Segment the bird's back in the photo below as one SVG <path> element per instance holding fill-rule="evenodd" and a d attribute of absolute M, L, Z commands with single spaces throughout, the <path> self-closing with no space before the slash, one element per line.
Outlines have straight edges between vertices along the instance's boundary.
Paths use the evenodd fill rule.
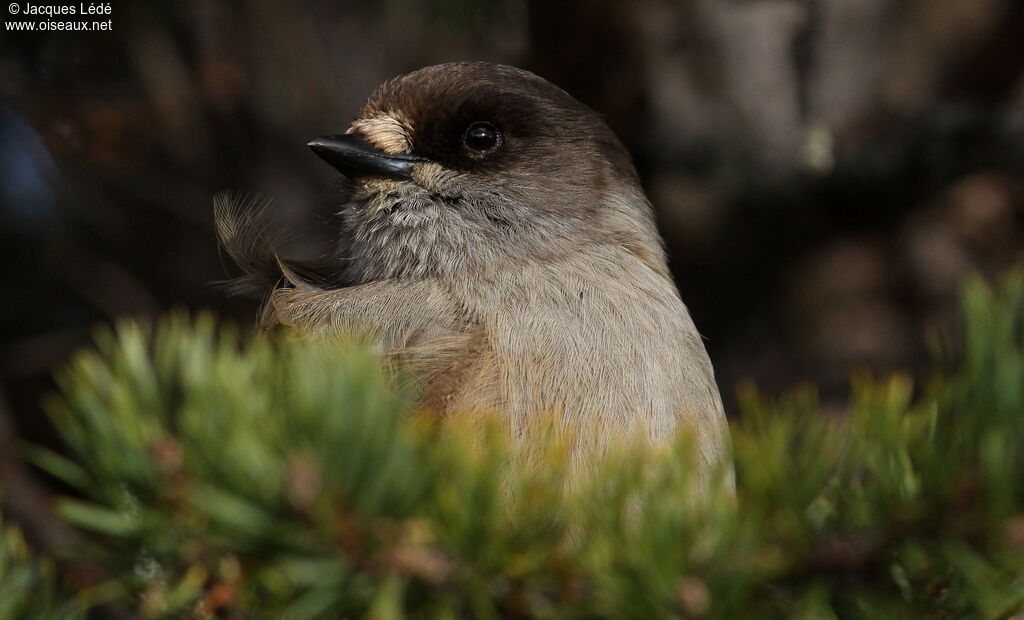
<path fill-rule="evenodd" d="M 727 455 L 726 425 L 720 397 L 703 343 L 671 281 L 619 247 L 595 246 L 555 261 L 523 263 L 511 269 L 445 282 L 454 300 L 472 317 L 459 345 L 449 348 L 451 357 L 434 388 L 426 400 L 448 413 L 497 412 L 506 417 L 513 436 L 523 435 L 539 418 L 552 415 L 584 443 L 599 450 L 609 443 L 632 437 L 654 443 L 671 439 L 683 426 L 693 432 L 701 465 L 709 467 Z"/>

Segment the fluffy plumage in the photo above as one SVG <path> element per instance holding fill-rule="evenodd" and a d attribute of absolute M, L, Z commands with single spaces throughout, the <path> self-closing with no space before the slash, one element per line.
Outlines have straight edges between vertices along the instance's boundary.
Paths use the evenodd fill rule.
<path fill-rule="evenodd" d="M 265 319 L 320 336 L 360 329 L 376 333 L 384 349 L 408 363 L 423 384 L 423 408 L 446 415 L 500 413 L 514 436 L 521 436 L 538 417 L 551 413 L 578 436 L 578 458 L 584 461 L 610 441 L 634 435 L 653 443 L 668 439 L 683 426 L 694 434 L 702 472 L 728 460 L 727 426 L 712 368 L 700 337 L 670 277 L 652 213 L 627 152 L 597 114 L 545 80 L 515 68 L 484 63 L 459 63 L 429 67 L 387 82 L 372 96 L 348 131 L 385 153 L 419 156 L 409 179 L 362 177 L 340 215 L 343 231 L 336 262 L 328 268 L 298 273 L 266 251 L 268 237 L 253 224 L 258 220 L 220 203 L 218 232 L 230 255 L 249 273 L 247 283 L 277 286 L 269 298 Z M 467 126 L 484 121 L 501 132 L 500 148 L 486 153 L 468 147 Z"/>

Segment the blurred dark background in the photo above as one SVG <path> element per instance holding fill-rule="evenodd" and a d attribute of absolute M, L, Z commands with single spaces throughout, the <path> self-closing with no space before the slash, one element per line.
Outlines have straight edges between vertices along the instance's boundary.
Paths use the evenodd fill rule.
<path fill-rule="evenodd" d="M 218 252 L 211 226 L 211 196 L 228 187 L 273 198 L 276 225 L 294 232 L 293 255 L 321 253 L 336 205 L 334 173 L 305 148 L 307 138 L 343 131 L 369 93 L 385 78 L 437 62 L 461 59 L 495 60 L 536 71 L 604 114 L 631 151 L 659 215 L 680 289 L 704 335 L 729 406 L 738 380 L 750 379 L 770 393 L 813 379 L 828 403 L 841 403 L 848 376 L 856 367 L 923 372 L 930 334 L 954 323 L 957 286 L 968 273 L 998 274 L 1019 259 L 1024 238 L 1024 3 L 1010 0 L 443 0 L 363 0 L 307 2 L 174 0 L 112 3 L 112 32 L 0 32 L 0 246 L 6 254 L 0 296 L 0 430 L 7 439 L 51 440 L 39 406 L 53 367 L 89 341 L 91 327 L 125 315 L 156 315 L 174 307 L 207 308 L 252 325 L 257 302 L 229 297 L 212 283 L 233 273 Z"/>

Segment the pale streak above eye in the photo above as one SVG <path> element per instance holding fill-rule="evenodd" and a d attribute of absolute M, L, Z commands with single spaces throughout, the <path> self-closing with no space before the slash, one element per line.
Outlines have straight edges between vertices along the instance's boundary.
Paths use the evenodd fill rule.
<path fill-rule="evenodd" d="M 347 133 L 356 133 L 372 145 L 389 154 L 406 154 L 412 151 L 412 125 L 405 116 L 399 112 L 391 112 L 389 113 L 379 113 L 368 117 L 355 119 Z"/>

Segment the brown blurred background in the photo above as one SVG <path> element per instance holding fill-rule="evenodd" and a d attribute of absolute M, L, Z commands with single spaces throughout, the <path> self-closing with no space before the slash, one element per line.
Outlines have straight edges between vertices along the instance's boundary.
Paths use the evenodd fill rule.
<path fill-rule="evenodd" d="M 775 393 L 803 380 L 815 380 L 827 402 L 840 403 L 852 368 L 923 370 L 929 334 L 953 321 L 958 283 L 969 273 L 998 274 L 1019 259 L 1024 238 L 1024 3 L 1010 0 L 453 0 L 357 0 L 295 4 L 269 0 L 112 2 L 112 32 L 0 33 L 0 246 L 6 254 L 0 297 L 0 413 L 30 440 L 51 440 L 38 406 L 52 368 L 88 341 L 91 327 L 123 315 L 156 315 L 173 307 L 206 308 L 251 324 L 256 302 L 228 297 L 211 283 L 232 273 L 217 249 L 211 225 L 211 195 L 227 187 L 271 197 L 278 226 L 294 232 L 293 254 L 323 252 L 337 204 L 334 173 L 304 148 L 308 138 L 342 131 L 373 88 L 386 78 L 425 65 L 456 59 L 494 60 L 534 70 L 601 112 L 633 153 L 660 219 L 680 288 L 706 340 L 728 403 L 742 378 Z"/>

